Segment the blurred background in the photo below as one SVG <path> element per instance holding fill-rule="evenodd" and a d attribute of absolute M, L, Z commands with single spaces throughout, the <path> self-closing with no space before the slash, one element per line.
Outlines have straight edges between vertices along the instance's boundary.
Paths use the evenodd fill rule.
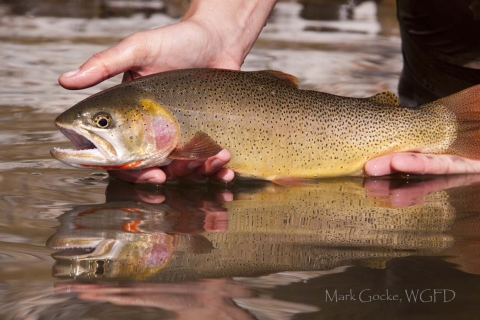
<path fill-rule="evenodd" d="M 91 56 L 115 44 L 134 32 L 176 23 L 189 6 L 187 0 L 0 0 L 0 319 L 13 319 L 155 319 L 172 317 L 175 313 L 160 303 L 188 301 L 193 288 L 204 288 L 207 301 L 220 301 L 228 308 L 248 310 L 247 319 L 311 319 L 310 313 L 323 318 L 414 319 L 473 319 L 478 313 L 478 261 L 479 253 L 477 186 L 480 176 L 454 176 L 423 181 L 372 179 L 370 186 L 355 179 L 332 184 L 314 193 L 300 189 L 291 192 L 248 187 L 229 190 L 232 201 L 223 200 L 225 189 L 205 191 L 206 185 L 193 190 L 155 186 L 149 192 L 128 184 L 123 191 L 108 186 L 108 174 L 71 168 L 51 158 L 49 150 L 54 147 L 68 147 L 71 143 L 52 125 L 56 116 L 84 98 L 119 83 L 121 74 L 89 89 L 73 91 L 62 89 L 57 80 L 60 74 L 76 69 Z M 402 63 L 395 1 L 331 0 L 278 1 L 258 40 L 243 65 L 242 70 L 276 69 L 299 77 L 300 87 L 346 96 L 365 97 L 384 91 L 396 91 Z M 198 257 L 198 265 L 192 264 L 191 255 L 180 252 L 171 265 L 183 276 L 201 271 L 196 277 L 229 277 L 216 281 L 200 281 L 184 288 L 182 282 L 162 285 L 169 272 L 159 273 L 149 289 L 159 306 L 136 306 L 132 301 L 148 302 L 137 297 L 144 282 L 134 282 L 120 288 L 120 296 L 133 298 L 124 306 L 117 300 L 107 303 L 112 283 L 89 283 L 89 287 L 74 279 L 82 269 L 68 261 L 56 265 L 46 244 L 63 218 L 64 230 L 76 229 L 75 210 L 85 209 L 87 214 L 104 207 L 108 208 L 109 191 L 118 201 L 135 200 L 119 213 L 133 216 L 133 226 L 139 224 L 137 200 L 167 198 L 165 203 L 148 207 L 155 222 L 164 221 L 161 214 L 155 215 L 155 210 L 177 213 L 186 226 L 203 225 L 205 214 L 221 217 L 229 213 L 228 232 L 203 232 L 218 249 L 211 260 Z M 391 287 L 403 290 L 407 288 L 449 288 L 459 293 L 452 304 L 326 304 L 323 296 L 324 288 L 377 288 L 376 294 Z M 121 229 L 125 223 L 117 211 L 110 220 L 101 212 L 87 221 L 103 235 L 110 228 L 126 238 L 135 234 Z M 75 289 L 91 290 L 94 296 L 74 294 Z M 252 267 L 262 259 L 281 262 Z M 277 227 L 265 217 L 265 209 L 279 223 Z M 265 273 L 284 271 L 256 278 L 260 269 Z M 173 300 L 164 299 L 171 289 Z M 192 243 L 203 245 L 187 234 Z M 71 281 L 54 278 L 60 274 Z M 405 203 L 391 203 L 403 197 Z M 181 215 L 178 206 L 188 209 Z M 313 210 L 303 208 L 310 203 Z M 318 210 L 327 210 L 323 217 Z M 454 187 L 453 192 L 442 190 Z M 219 296 L 212 300 L 212 292 Z"/>
<path fill-rule="evenodd" d="M 56 80 L 60 74 L 77 68 L 92 55 L 113 45 L 130 34 L 138 31 L 175 23 L 188 7 L 189 1 L 163 0 L 0 0 L 0 81 L 3 85 L 0 89 L 0 104 L 28 105 L 38 110 L 53 112 L 60 112 L 86 96 L 118 83 L 121 78 L 110 80 L 94 89 L 70 92 L 59 87 Z M 343 95 L 363 97 L 387 90 L 395 91 L 401 66 L 400 39 L 393 0 L 374 1 L 352 0 L 304 0 L 300 1 L 280 1 L 275 8 L 257 43 L 245 61 L 243 70 L 276 69 L 298 76 L 302 87 Z"/>

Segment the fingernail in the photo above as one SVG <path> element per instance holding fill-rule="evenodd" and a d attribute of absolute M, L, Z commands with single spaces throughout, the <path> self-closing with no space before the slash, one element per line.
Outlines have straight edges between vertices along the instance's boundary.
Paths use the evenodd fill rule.
<path fill-rule="evenodd" d="M 187 166 L 188 169 L 191 170 L 198 168 L 203 162 L 193 161 L 192 161 L 188 163 Z"/>
<path fill-rule="evenodd" d="M 71 77 L 77 74 L 80 70 L 81 69 L 76 69 L 78 70 L 71 71 L 63 74 L 62 77 Z"/>

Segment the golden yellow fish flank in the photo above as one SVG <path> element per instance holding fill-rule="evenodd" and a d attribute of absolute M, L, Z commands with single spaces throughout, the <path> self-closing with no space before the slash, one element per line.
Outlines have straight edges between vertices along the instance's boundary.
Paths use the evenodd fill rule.
<path fill-rule="evenodd" d="M 174 159 L 204 159 L 214 155 L 224 147 L 232 153 L 232 160 L 225 166 L 233 169 L 238 176 L 271 180 L 294 178 L 316 178 L 338 176 L 361 175 L 365 163 L 370 159 L 387 153 L 406 151 L 453 154 L 476 159 L 480 158 L 478 136 L 480 101 L 480 85 L 414 109 L 399 107 L 396 96 L 388 91 L 368 98 L 347 98 L 320 92 L 298 89 L 296 77 L 276 71 L 245 72 L 215 69 L 185 69 L 155 74 L 113 87 L 84 100 L 58 116 L 55 123 L 74 144 L 76 148 L 66 150 L 55 148 L 50 152 L 54 157 L 72 166 L 111 169 L 137 169 L 168 164 Z"/>

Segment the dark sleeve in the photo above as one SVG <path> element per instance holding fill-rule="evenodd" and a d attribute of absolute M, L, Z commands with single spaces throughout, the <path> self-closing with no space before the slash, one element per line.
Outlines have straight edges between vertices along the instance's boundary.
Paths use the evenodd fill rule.
<path fill-rule="evenodd" d="M 404 60 L 404 68 L 399 86 L 399 95 L 415 100 L 420 104 L 434 100 L 480 83 L 480 0 L 397 0 L 397 12 L 402 40 L 402 49 Z"/>

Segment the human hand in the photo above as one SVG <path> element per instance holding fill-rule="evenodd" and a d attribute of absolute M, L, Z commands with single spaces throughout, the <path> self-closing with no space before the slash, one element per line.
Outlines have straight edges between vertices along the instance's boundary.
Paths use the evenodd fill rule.
<path fill-rule="evenodd" d="M 219 0 L 193 0 L 183 19 L 177 24 L 135 33 L 114 46 L 91 57 L 77 70 L 65 73 L 59 79 L 59 84 L 68 89 L 80 89 L 87 88 L 123 72 L 123 82 L 154 73 L 176 69 L 189 68 L 219 68 L 239 70 L 244 60 L 257 38 L 276 0 L 252 0 L 248 1 L 238 0 L 229 1 Z M 143 182 L 162 183 L 169 179 L 181 177 L 196 180 L 202 180 L 207 176 L 214 179 L 227 182 L 233 180 L 235 174 L 230 169 L 219 169 L 231 159 L 228 151 L 224 150 L 214 157 L 208 158 L 205 162 L 191 161 L 175 161 L 163 168 L 152 168 L 136 171 L 109 171 L 110 175 L 125 181 L 139 183 Z"/>
<path fill-rule="evenodd" d="M 476 173 L 480 173 L 480 161 L 465 158 L 453 155 L 437 155 L 413 153 L 391 153 L 373 159 L 367 162 L 364 169 L 366 174 L 373 176 L 377 176 L 386 175 L 398 172 L 417 174 L 453 174 Z"/>
<path fill-rule="evenodd" d="M 224 149 L 216 155 L 207 159 L 206 161 L 195 161 L 175 160 L 168 165 L 160 168 L 154 167 L 141 170 L 108 170 L 109 175 L 123 181 L 135 183 L 154 183 L 161 184 L 170 179 L 182 178 L 197 181 L 201 181 L 208 177 L 211 179 L 226 182 L 232 181 L 234 177 L 234 171 L 221 167 L 230 161 L 230 153 Z"/>

